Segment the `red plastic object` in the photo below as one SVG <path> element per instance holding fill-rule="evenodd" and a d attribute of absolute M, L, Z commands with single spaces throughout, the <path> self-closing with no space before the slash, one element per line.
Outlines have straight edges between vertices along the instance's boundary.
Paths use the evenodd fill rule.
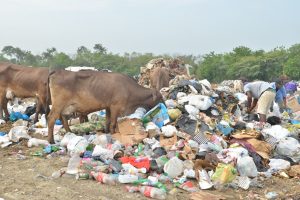
<path fill-rule="evenodd" d="M 124 157 L 120 158 L 120 159 L 123 164 L 125 163 L 129 163 L 133 166 L 137 168 L 146 168 L 148 172 L 150 168 L 150 160 L 148 158 L 138 159 L 134 157 Z"/>

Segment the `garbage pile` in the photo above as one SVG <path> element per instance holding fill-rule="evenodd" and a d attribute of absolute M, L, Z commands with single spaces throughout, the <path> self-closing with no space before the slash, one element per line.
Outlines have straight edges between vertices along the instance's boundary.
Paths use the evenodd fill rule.
<path fill-rule="evenodd" d="M 134 114 L 118 120 L 119 133 L 113 134 L 92 134 L 96 128 L 83 131 L 91 133 L 80 136 L 73 133 L 66 133 L 63 137 L 56 134 L 56 145 L 49 145 L 46 141 L 29 137 L 26 122 L 22 119 L 18 122 L 20 126 L 15 126 L 9 133 L 0 135 L 0 143 L 4 148 L 8 143 L 17 142 L 21 138 L 28 139 L 28 147 L 43 145 L 43 152 L 37 152 L 32 155 L 52 157 L 69 154 L 68 166 L 52 173 L 52 178 L 63 178 L 65 174 L 72 174 L 77 180 L 92 179 L 103 184 L 115 185 L 120 183 L 126 185 L 127 192 L 140 192 L 143 196 L 159 199 L 165 199 L 168 194 L 174 194 L 178 189 L 193 193 L 202 190 L 225 189 L 229 187 L 247 190 L 254 187 L 263 188 L 264 180 L 276 175 L 285 178 L 300 177 L 300 145 L 299 141 L 300 125 L 300 115 L 298 107 L 288 104 L 292 108 L 281 113 L 277 104 L 268 118 L 268 123 L 261 127 L 255 114 L 245 114 L 245 103 L 247 99 L 244 93 L 234 92 L 234 87 L 221 85 L 213 90 L 208 80 L 196 80 L 177 75 L 170 83 L 170 87 L 161 89 L 165 102 L 157 105 L 148 112 L 143 108 L 138 108 Z M 96 112 L 99 118 L 106 115 L 102 112 Z M 267 193 L 265 198 L 273 197 L 277 195 Z M 33 129 L 39 130 L 37 123 Z M 298 101 L 300 96 L 293 96 Z M 56 125 L 58 131 L 60 125 Z"/>
<path fill-rule="evenodd" d="M 138 82 L 139 84 L 149 88 L 150 86 L 150 75 L 152 71 L 156 68 L 161 67 L 159 68 L 166 67 L 170 72 L 170 78 L 172 79 L 177 75 L 181 75 L 189 77 L 190 76 L 189 71 L 190 65 L 186 64 L 181 60 L 177 58 L 173 59 L 170 59 L 158 58 L 156 59 L 150 60 L 145 66 L 140 68 L 140 76 Z"/>

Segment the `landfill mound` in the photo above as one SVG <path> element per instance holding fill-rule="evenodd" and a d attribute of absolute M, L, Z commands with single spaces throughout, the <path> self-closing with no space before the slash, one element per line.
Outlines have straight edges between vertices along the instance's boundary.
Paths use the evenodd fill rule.
<path fill-rule="evenodd" d="M 109 185 L 124 184 L 127 191 L 131 193 L 137 192 L 144 196 L 159 199 L 165 199 L 181 190 L 191 194 L 191 199 L 223 199 L 224 195 L 214 195 L 204 191 L 224 191 L 225 195 L 228 188 L 247 190 L 264 188 L 263 184 L 274 176 L 284 179 L 294 179 L 299 181 L 300 175 L 300 145 L 299 141 L 300 125 L 300 98 L 298 93 L 290 97 L 288 101 L 289 109 L 281 112 L 276 104 L 268 116 L 268 122 L 262 127 L 255 113 L 249 114 L 245 112 L 247 98 L 245 94 L 236 91 L 233 84 L 225 87 L 221 84 L 214 89 L 207 80 L 192 79 L 177 73 L 170 82 L 170 86 L 161 90 L 165 103 L 160 103 L 147 112 L 144 108 L 138 108 L 135 113 L 118 120 L 119 133 L 113 134 L 102 134 L 105 114 L 104 110 L 89 115 L 90 122 L 75 126 L 70 129 L 78 134 L 68 133 L 62 135 L 60 121 L 57 121 L 54 132 L 56 144 L 51 146 L 42 136 L 47 136 L 46 121 L 44 115 L 37 124 L 30 123 L 30 108 L 31 104 L 15 105 L 10 108 L 11 116 L 10 120 L 14 122 L 13 127 L 8 133 L 2 132 L 0 136 L 0 144 L 3 149 L 26 141 L 28 148 L 40 147 L 40 150 L 31 153 L 31 156 L 51 159 L 53 157 L 68 156 L 68 161 L 65 167 L 53 172 L 49 179 L 62 179 L 69 175 L 78 180 L 92 179 L 100 183 Z M 285 194 L 270 190 L 258 198 L 267 199 L 285 198 Z M 157 59 L 148 64 L 144 73 L 156 66 L 166 65 L 163 59 Z M 179 69 L 177 61 L 167 65 L 172 69 Z M 42 138 L 34 138 L 32 134 L 40 134 Z M 21 153 L 18 159 L 27 159 Z M 296 191 L 294 195 L 298 195 L 300 190 Z M 38 161 L 43 163 L 43 158 Z M 79 123 L 73 120 L 73 124 Z"/>
<path fill-rule="evenodd" d="M 150 86 L 150 75 L 152 71 L 156 68 L 160 68 L 165 67 L 169 69 L 170 73 L 170 79 L 172 79 L 177 75 L 182 75 L 189 76 L 189 68 L 190 66 L 186 64 L 184 64 L 184 62 L 178 58 L 171 59 L 157 58 L 158 59 L 153 59 L 148 62 L 145 66 L 140 68 L 140 76 L 138 82 L 139 84 L 149 88 Z"/>

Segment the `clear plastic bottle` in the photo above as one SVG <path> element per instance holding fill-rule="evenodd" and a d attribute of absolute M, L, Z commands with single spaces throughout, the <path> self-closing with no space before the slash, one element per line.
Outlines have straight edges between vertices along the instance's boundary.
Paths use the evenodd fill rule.
<path fill-rule="evenodd" d="M 117 181 L 117 176 L 111 175 L 113 174 L 108 174 L 101 172 L 93 172 L 92 170 L 91 174 L 94 179 L 99 182 L 104 184 L 115 185 Z"/>
<path fill-rule="evenodd" d="M 80 165 L 81 159 L 79 155 L 77 154 L 73 154 L 71 158 L 69 160 L 67 169 L 67 173 L 70 174 L 76 174 L 78 173 L 78 169 Z"/>
<path fill-rule="evenodd" d="M 65 172 L 65 171 L 61 169 L 59 170 L 58 170 L 52 173 L 52 178 L 55 179 L 56 179 L 62 176 Z"/>
<path fill-rule="evenodd" d="M 121 183 L 132 183 L 138 180 L 138 176 L 137 175 L 125 174 L 123 175 L 119 175 L 118 177 L 118 181 Z"/>
<path fill-rule="evenodd" d="M 172 181 L 171 178 L 164 174 L 153 174 L 153 176 L 157 177 L 159 182 L 166 183 L 170 183 Z"/>

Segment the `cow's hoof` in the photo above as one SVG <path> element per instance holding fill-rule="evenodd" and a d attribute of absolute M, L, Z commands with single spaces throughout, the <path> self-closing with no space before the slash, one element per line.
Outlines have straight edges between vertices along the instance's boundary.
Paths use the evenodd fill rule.
<path fill-rule="evenodd" d="M 51 144 L 55 144 L 54 140 L 49 140 L 47 141 Z"/>

